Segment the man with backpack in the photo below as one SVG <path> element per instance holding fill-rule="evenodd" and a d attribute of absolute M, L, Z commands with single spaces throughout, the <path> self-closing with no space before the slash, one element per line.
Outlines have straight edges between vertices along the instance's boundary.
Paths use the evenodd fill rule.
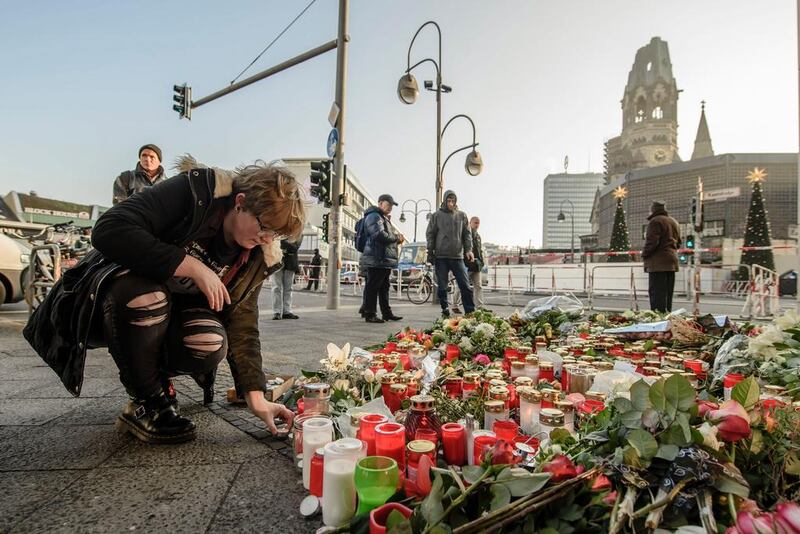
<path fill-rule="evenodd" d="M 392 270 L 398 266 L 398 248 L 404 241 L 403 235 L 396 232 L 390 223 L 388 217 L 396 203 L 391 195 L 383 194 L 378 198 L 378 206 L 372 206 L 366 210 L 364 216 L 356 225 L 356 248 L 361 252 L 360 267 L 366 274 L 366 281 L 360 313 L 367 323 L 382 323 L 386 321 L 398 321 L 403 318 L 393 314 L 389 301 L 390 276 Z M 377 317 L 376 306 L 379 300 L 382 318 Z"/>
<path fill-rule="evenodd" d="M 139 161 L 136 166 L 135 170 L 124 171 L 114 181 L 112 203 L 116 204 L 125 200 L 135 193 L 152 186 L 166 178 L 165 171 L 161 164 L 162 158 L 162 152 L 160 148 L 153 144 L 146 144 L 139 149 Z"/>

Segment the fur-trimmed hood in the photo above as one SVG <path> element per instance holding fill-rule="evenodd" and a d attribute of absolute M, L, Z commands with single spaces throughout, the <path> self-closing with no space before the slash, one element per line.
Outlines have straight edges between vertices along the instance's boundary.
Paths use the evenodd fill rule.
<path fill-rule="evenodd" d="M 215 199 L 230 196 L 233 192 L 233 182 L 237 172 L 215 167 L 210 167 L 199 162 L 191 155 L 188 153 L 178 157 L 175 161 L 173 168 L 180 173 L 187 173 L 193 169 L 210 169 L 214 172 L 215 182 L 213 196 Z M 272 243 L 261 245 L 262 252 L 265 265 L 269 268 L 274 266 L 281 262 L 283 257 L 283 253 L 280 246 L 280 241 L 274 239 Z"/>

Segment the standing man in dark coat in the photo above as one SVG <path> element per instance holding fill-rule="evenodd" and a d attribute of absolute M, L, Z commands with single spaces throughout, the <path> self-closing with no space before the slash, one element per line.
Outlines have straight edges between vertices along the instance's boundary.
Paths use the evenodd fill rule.
<path fill-rule="evenodd" d="M 465 262 L 468 270 L 470 281 L 472 285 L 475 303 L 479 307 L 484 307 L 484 302 L 481 281 L 481 275 L 484 264 L 484 259 L 482 251 L 482 240 L 478 231 L 480 224 L 480 219 L 476 215 L 470 218 L 469 223 L 472 241 L 472 249 L 474 260 Z"/>
<path fill-rule="evenodd" d="M 442 310 L 442 317 L 450 317 L 447 298 L 447 291 L 449 272 L 453 273 L 461 294 L 465 313 L 470 313 L 474 311 L 473 293 L 470 287 L 465 265 L 465 259 L 470 262 L 474 260 L 471 232 L 466 214 L 457 208 L 457 197 L 454 191 L 449 190 L 444 193 L 444 199 L 439 209 L 431 215 L 426 232 L 428 262 L 434 265 L 437 279 L 437 294 Z"/>
<path fill-rule="evenodd" d="M 677 251 L 681 243 L 680 229 L 676 220 L 668 215 L 663 201 L 653 201 L 647 229 L 644 247 L 642 252 L 645 272 L 649 273 L 649 285 L 648 290 L 651 310 L 663 312 L 671 312 L 675 277 L 675 273 L 679 270 Z"/>
<path fill-rule="evenodd" d="M 310 262 L 309 276 L 308 283 L 306 290 L 311 290 L 313 284 L 315 292 L 319 289 L 320 274 L 322 262 L 322 258 L 319 252 L 319 249 L 314 249 L 314 254 Z"/>
<path fill-rule="evenodd" d="M 161 164 L 162 158 L 162 152 L 160 148 L 154 144 L 146 144 L 139 149 L 139 161 L 136 166 L 135 170 L 123 171 L 114 182 L 112 203 L 115 204 L 125 200 L 135 193 L 152 186 L 166 178 L 164 170 Z"/>
<path fill-rule="evenodd" d="M 400 321 L 402 317 L 394 315 L 390 307 L 389 296 L 391 270 L 397 268 L 398 262 L 398 248 L 404 241 L 403 235 L 396 232 L 390 223 L 388 218 L 394 206 L 398 205 L 390 194 L 382 194 L 378 200 L 378 206 L 372 206 L 365 211 L 364 220 L 365 230 L 367 238 L 365 247 L 360 259 L 360 267 L 366 274 L 366 281 L 360 313 L 368 323 L 382 323 L 386 321 Z M 382 318 L 377 317 L 376 306 L 379 300 Z"/>
<path fill-rule="evenodd" d="M 280 243 L 280 247 L 283 253 L 283 268 L 274 273 L 273 278 L 274 285 L 272 290 L 273 302 L 273 320 L 288 319 L 298 319 L 299 317 L 292 312 L 292 294 L 294 277 L 297 273 L 299 269 L 299 262 L 298 255 L 299 243 L 288 239 L 282 239 Z"/>

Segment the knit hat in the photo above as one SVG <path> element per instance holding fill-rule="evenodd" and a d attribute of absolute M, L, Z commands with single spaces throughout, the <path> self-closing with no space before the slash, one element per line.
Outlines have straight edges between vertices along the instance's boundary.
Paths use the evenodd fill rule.
<path fill-rule="evenodd" d="M 653 200 L 652 202 L 652 206 L 655 207 L 666 208 L 666 202 L 662 200 Z"/>
<path fill-rule="evenodd" d="M 162 160 L 162 152 L 160 148 L 156 145 L 154 144 L 146 144 L 140 148 L 138 152 L 138 156 L 141 157 L 141 153 L 146 149 L 153 150 L 151 151 L 155 152 L 158 157 L 160 163 Z"/>

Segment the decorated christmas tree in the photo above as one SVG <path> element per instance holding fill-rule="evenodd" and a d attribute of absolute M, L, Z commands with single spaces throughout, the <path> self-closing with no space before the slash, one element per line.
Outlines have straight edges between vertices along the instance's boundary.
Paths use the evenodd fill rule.
<path fill-rule="evenodd" d="M 755 168 L 746 176 L 752 187 L 752 194 L 746 224 L 744 243 L 744 247 L 771 247 L 770 227 L 763 199 L 761 184 L 766 178 L 767 174 L 764 169 Z M 775 269 L 773 251 L 769 250 L 743 250 L 740 263 L 747 265 L 758 265 L 773 270 Z M 739 278 L 747 278 L 747 270 L 740 267 Z"/>
<path fill-rule="evenodd" d="M 614 190 L 613 195 L 616 200 L 616 208 L 614 222 L 610 244 L 609 251 L 626 251 L 630 250 L 630 241 L 626 221 L 625 214 L 622 203 L 623 199 L 627 196 L 627 191 L 623 186 L 619 186 Z M 630 261 L 630 256 L 626 255 L 617 255 L 609 256 L 608 262 L 626 262 Z"/>

